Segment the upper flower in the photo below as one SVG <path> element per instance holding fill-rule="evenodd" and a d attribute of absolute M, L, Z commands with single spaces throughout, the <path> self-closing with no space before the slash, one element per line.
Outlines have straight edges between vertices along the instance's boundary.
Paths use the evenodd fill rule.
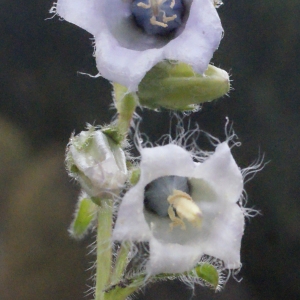
<path fill-rule="evenodd" d="M 192 269 L 204 254 L 212 256 L 222 260 L 226 268 L 233 269 L 240 267 L 240 252 L 241 240 L 244 229 L 244 217 L 243 210 L 237 203 L 242 195 L 243 187 L 243 176 L 231 154 L 228 144 L 224 142 L 217 146 L 215 152 L 202 162 L 194 162 L 191 153 L 176 145 L 171 144 L 158 147 L 142 149 L 141 154 L 142 159 L 140 166 L 141 173 L 139 182 L 126 193 L 121 203 L 113 235 L 114 240 L 127 241 L 149 242 L 150 254 L 147 269 L 148 274 L 169 273 L 181 273 Z"/>
<path fill-rule="evenodd" d="M 175 60 L 190 64 L 197 73 L 203 74 L 220 42 L 223 31 L 220 21 L 212 0 L 58 0 L 55 10 L 63 18 L 81 27 L 94 35 L 96 48 L 95 53 L 97 65 L 100 75 L 112 81 L 119 83 L 128 87 L 130 91 L 135 91 L 146 73 L 156 64 L 164 59 Z"/>
<path fill-rule="evenodd" d="M 106 196 L 104 195 L 118 192 L 123 186 L 127 178 L 126 158 L 122 149 L 112 139 L 107 136 L 100 130 L 96 130 L 94 126 L 89 126 L 88 131 L 83 131 L 76 136 L 72 136 L 67 148 L 66 159 L 67 167 L 71 176 L 77 179 L 87 194 L 91 197 Z"/>

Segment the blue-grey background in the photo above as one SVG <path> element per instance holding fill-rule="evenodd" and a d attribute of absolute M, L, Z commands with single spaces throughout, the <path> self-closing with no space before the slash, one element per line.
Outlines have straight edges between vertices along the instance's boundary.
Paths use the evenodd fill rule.
<path fill-rule="evenodd" d="M 78 132 L 84 128 L 86 122 L 97 124 L 108 123 L 115 113 L 110 109 L 111 99 L 111 86 L 103 79 L 93 79 L 79 75 L 77 71 L 96 74 L 95 62 L 92 56 L 91 35 L 71 24 L 59 21 L 58 17 L 45 21 L 53 1 L 1 0 L 0 21 L 0 163 L 0 299 L 5 300 L 69 300 L 92 299 L 85 295 L 91 282 L 86 280 L 92 275 L 92 271 L 86 271 L 95 257 L 87 254 L 87 246 L 93 241 L 92 237 L 80 242 L 68 238 L 67 229 L 71 219 L 79 187 L 71 183 L 64 170 L 64 148 L 72 131 Z M 257 300 L 278 299 L 300 299 L 299 273 L 300 267 L 299 143 L 300 127 L 299 121 L 300 33 L 299 19 L 300 2 L 296 0 L 228 0 L 219 10 L 225 31 L 225 36 L 213 60 L 214 64 L 230 72 L 234 90 L 226 97 L 204 105 L 201 111 L 192 115 L 191 119 L 203 129 L 220 138 L 224 138 L 225 116 L 230 117 L 243 145 L 233 151 L 240 167 L 246 167 L 263 152 L 269 164 L 246 187 L 249 197 L 248 206 L 258 208 L 262 214 L 248 221 L 242 245 L 242 257 L 243 267 L 236 279 L 244 278 L 239 284 L 232 278 L 222 293 L 216 294 L 204 288 L 197 288 L 193 299 L 253 299 Z M 180 282 L 164 283 L 151 285 L 136 297 L 141 300 L 164 299 L 190 299 L 193 293 Z M 145 110 L 139 114 L 144 117 L 141 128 L 154 142 L 163 134 L 169 132 L 169 112 L 159 113 Z"/>

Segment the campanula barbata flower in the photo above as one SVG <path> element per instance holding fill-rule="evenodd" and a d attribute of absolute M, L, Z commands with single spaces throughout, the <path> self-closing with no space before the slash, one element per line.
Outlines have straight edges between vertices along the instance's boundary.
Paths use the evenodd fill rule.
<path fill-rule="evenodd" d="M 101 130 L 89 125 L 87 130 L 82 132 L 75 136 L 72 136 L 68 145 L 66 155 L 66 163 L 69 175 L 79 181 L 80 184 L 84 191 L 91 197 L 101 197 L 110 194 L 117 193 L 124 184 L 127 179 L 127 171 L 125 153 L 113 140 L 101 131 Z"/>
<path fill-rule="evenodd" d="M 107 79 L 125 86 L 131 91 L 137 90 L 138 85 L 146 73 L 155 65 L 164 59 L 175 60 L 190 64 L 196 73 L 203 74 L 220 42 L 223 31 L 220 20 L 215 7 L 215 1 L 209 0 L 59 0 L 51 10 L 66 20 L 90 32 L 95 37 L 95 54 L 97 66 L 100 75 Z"/>
<path fill-rule="evenodd" d="M 195 161 L 193 154 L 180 146 L 173 144 L 141 149 L 140 177 L 139 182 L 127 192 L 121 202 L 113 235 L 115 241 L 149 242 L 149 259 L 146 264 L 146 272 L 151 275 L 161 273 L 181 273 L 192 269 L 204 254 L 223 260 L 226 269 L 235 269 L 240 267 L 240 251 L 241 241 L 244 229 L 244 216 L 243 209 L 239 204 L 243 190 L 243 176 L 232 155 L 227 141 L 217 145 L 214 153 L 201 161 Z"/>

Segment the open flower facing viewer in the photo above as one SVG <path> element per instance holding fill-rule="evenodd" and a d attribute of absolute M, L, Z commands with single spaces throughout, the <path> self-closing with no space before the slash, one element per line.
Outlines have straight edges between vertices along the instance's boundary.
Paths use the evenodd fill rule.
<path fill-rule="evenodd" d="M 97 65 L 100 75 L 109 80 L 126 86 L 131 91 L 136 91 L 140 82 L 148 71 L 155 65 L 164 59 L 175 60 L 191 65 L 196 73 L 203 74 L 220 42 L 223 32 L 220 20 L 214 5 L 214 1 L 207 0 L 102 0 L 59 0 L 51 10 L 66 20 L 90 32 L 95 38 L 95 54 Z"/>
<path fill-rule="evenodd" d="M 119 241 L 150 242 L 149 259 L 146 264 L 146 272 L 150 275 L 162 273 L 180 273 L 188 271 L 195 267 L 203 255 L 208 255 L 222 260 L 226 269 L 235 269 L 240 268 L 240 252 L 241 240 L 244 229 L 244 214 L 243 209 L 239 204 L 243 190 L 243 176 L 231 154 L 231 150 L 226 141 L 216 147 L 215 152 L 207 157 L 202 157 L 199 162 L 195 162 L 192 154 L 181 147 L 174 144 L 149 148 L 145 148 L 141 150 L 140 178 L 137 184 L 128 191 L 122 200 L 112 238 Z"/>

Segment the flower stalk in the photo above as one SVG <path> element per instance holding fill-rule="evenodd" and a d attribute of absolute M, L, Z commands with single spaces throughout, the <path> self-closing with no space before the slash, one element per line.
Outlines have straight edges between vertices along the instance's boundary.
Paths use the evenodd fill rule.
<path fill-rule="evenodd" d="M 120 300 L 124 299 L 138 288 L 138 287 L 114 290 L 106 294 L 105 289 L 108 283 L 113 284 L 119 281 L 121 278 L 127 265 L 127 258 L 130 247 L 125 243 L 121 245 L 113 270 L 112 267 L 112 247 L 111 242 L 113 210 L 113 199 L 105 199 L 101 201 L 98 213 L 97 240 L 97 252 L 96 275 L 95 300 Z M 114 94 L 115 106 L 118 113 L 118 117 L 116 125 L 116 130 L 118 134 L 117 142 L 121 144 L 126 137 L 136 108 L 137 102 L 135 94 L 127 92 L 127 88 L 114 82 Z"/>
<path fill-rule="evenodd" d="M 112 247 L 111 240 L 113 217 L 113 199 L 101 199 L 98 211 L 97 236 L 96 284 L 95 289 L 95 300 L 113 300 L 124 299 L 138 288 L 137 287 L 118 290 L 114 290 L 110 293 L 105 293 L 106 286 L 117 282 L 120 280 L 127 265 L 127 258 L 130 247 L 129 249 L 124 242 L 120 248 L 113 271 L 112 268 Z M 123 142 L 126 137 L 137 105 L 137 101 L 134 93 L 128 93 L 127 88 L 115 83 L 114 85 L 114 96 L 115 104 L 118 114 L 118 118 L 116 124 L 116 132 L 110 130 L 110 128 L 104 130 L 106 134 L 112 137 L 119 145 Z M 111 132 L 115 135 L 111 136 Z"/>
<path fill-rule="evenodd" d="M 105 294 L 104 290 L 108 282 L 111 271 L 112 255 L 111 239 L 112 227 L 112 222 L 113 210 L 112 199 L 103 199 L 101 202 L 101 206 L 98 211 L 97 236 L 97 251 L 96 274 L 95 300 L 105 300 Z"/>
<path fill-rule="evenodd" d="M 133 117 L 137 104 L 137 98 L 135 93 L 129 93 L 127 88 L 117 83 L 113 83 L 114 91 L 114 100 L 116 109 L 118 113 L 118 117 L 116 126 L 120 134 L 123 138 L 124 139 L 125 138 L 130 127 L 131 121 Z"/>

